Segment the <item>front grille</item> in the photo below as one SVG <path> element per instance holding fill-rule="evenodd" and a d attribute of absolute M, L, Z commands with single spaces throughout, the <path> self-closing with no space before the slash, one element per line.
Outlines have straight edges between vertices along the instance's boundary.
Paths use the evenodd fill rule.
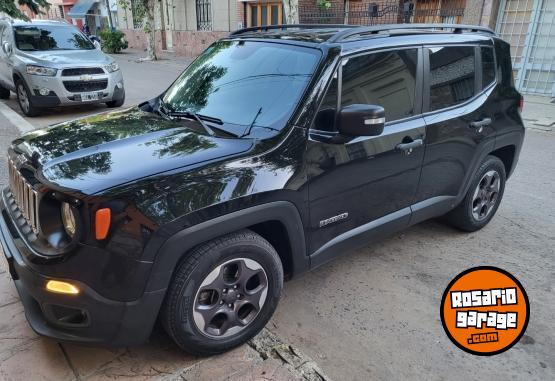
<path fill-rule="evenodd" d="M 88 75 L 99 74 L 104 74 L 104 70 L 102 68 L 98 67 L 86 67 L 82 68 L 73 68 L 63 69 L 62 72 L 62 76 L 74 76 L 83 75 L 90 74 Z"/>
<path fill-rule="evenodd" d="M 38 209 L 38 194 L 16 168 L 13 162 L 9 159 L 9 187 L 18 208 L 25 219 L 36 234 L 38 231 L 39 220 Z"/>
<path fill-rule="evenodd" d="M 108 79 L 101 79 L 103 80 L 79 81 L 62 81 L 67 91 L 74 92 L 74 93 L 85 92 L 97 91 L 106 89 L 108 84 Z"/>

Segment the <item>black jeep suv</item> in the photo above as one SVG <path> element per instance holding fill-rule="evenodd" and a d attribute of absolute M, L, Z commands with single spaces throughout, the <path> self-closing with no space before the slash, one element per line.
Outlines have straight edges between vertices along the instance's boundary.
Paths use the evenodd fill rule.
<path fill-rule="evenodd" d="M 199 56 L 162 95 L 131 109 L 83 118 L 29 133 L 14 141 L 8 152 L 10 185 L 1 194 L 0 240 L 30 324 L 37 333 L 57 339 L 101 345 L 127 345 L 147 340 L 158 317 L 174 341 L 186 351 L 203 355 L 225 351 L 246 341 L 265 325 L 277 306 L 284 280 L 318 266 L 344 252 L 427 219 L 442 216 L 459 229 L 473 232 L 491 221 L 502 199 L 505 182 L 515 168 L 525 133 L 520 114 L 522 98 L 513 85 L 509 46 L 488 29 L 474 26 L 413 24 L 365 27 L 305 25 L 242 29 L 215 43 Z"/>

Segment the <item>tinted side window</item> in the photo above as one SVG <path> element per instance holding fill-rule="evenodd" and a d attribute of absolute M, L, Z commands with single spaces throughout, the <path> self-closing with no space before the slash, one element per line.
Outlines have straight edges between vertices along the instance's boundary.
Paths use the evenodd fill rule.
<path fill-rule="evenodd" d="M 376 53 L 350 58 L 342 68 L 342 86 L 341 103 L 342 107 L 354 104 L 361 104 L 380 105 L 385 109 L 386 121 L 392 121 L 414 115 L 417 62 L 417 49 L 399 50 Z"/>
<path fill-rule="evenodd" d="M 474 58 L 474 46 L 462 47 L 441 47 L 429 49 L 430 73 L 430 110 L 436 110 L 452 106 L 462 102 L 474 96 L 475 65 Z"/>
<path fill-rule="evenodd" d="M 482 89 L 486 87 L 492 83 L 495 79 L 495 66 L 494 53 L 493 48 L 489 47 L 481 47 L 480 50 L 481 54 L 482 68 Z"/>

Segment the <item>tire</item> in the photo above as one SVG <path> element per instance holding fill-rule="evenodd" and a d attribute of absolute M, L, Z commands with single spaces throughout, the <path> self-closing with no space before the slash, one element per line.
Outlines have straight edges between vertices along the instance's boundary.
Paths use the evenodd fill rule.
<path fill-rule="evenodd" d="M 107 102 L 106 103 L 107 107 L 109 108 L 113 108 L 120 107 L 124 104 L 125 100 L 125 92 L 124 90 L 122 97 L 119 99 L 114 100 Z"/>
<path fill-rule="evenodd" d="M 0 86 L 0 99 L 9 99 L 10 95 L 10 90 L 7 89 L 2 86 Z"/>
<path fill-rule="evenodd" d="M 36 116 L 40 114 L 40 109 L 34 105 L 32 100 L 30 96 L 30 92 L 28 88 L 23 80 L 20 79 L 15 82 L 16 88 L 16 93 L 19 106 L 24 115 L 29 116 L 27 117 L 32 117 Z"/>
<path fill-rule="evenodd" d="M 222 353 L 242 344 L 257 334 L 266 324 L 273 314 L 279 301 L 283 284 L 283 268 L 277 252 L 263 237 L 249 230 L 244 230 L 226 235 L 201 245 L 189 252 L 176 269 L 161 310 L 160 319 L 166 331 L 179 347 L 190 354 L 204 356 Z"/>
<path fill-rule="evenodd" d="M 447 222 L 458 229 L 468 232 L 476 231 L 488 224 L 495 214 L 501 202 L 504 192 L 506 180 L 505 166 L 499 158 L 490 155 L 486 157 L 474 176 L 471 184 L 462 202 L 453 210 L 446 215 Z"/>

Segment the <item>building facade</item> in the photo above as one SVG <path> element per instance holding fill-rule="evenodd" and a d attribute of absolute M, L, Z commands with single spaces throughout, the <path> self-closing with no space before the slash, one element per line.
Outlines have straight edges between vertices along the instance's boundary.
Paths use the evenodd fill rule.
<path fill-rule="evenodd" d="M 328 0 L 299 0 L 299 23 L 310 23 L 374 25 L 388 23 L 461 23 L 487 26 L 497 31 L 501 37 L 511 43 L 516 85 L 522 92 L 555 96 L 555 0 Z M 194 57 L 216 40 L 239 28 L 263 25 L 272 25 L 286 23 L 283 1 L 269 0 L 158 0 L 155 7 L 156 49 L 172 51 L 179 55 Z M 145 49 L 145 39 L 142 20 L 135 19 L 132 5 L 129 10 L 118 9 L 118 26 L 124 31 L 132 48 Z"/>

